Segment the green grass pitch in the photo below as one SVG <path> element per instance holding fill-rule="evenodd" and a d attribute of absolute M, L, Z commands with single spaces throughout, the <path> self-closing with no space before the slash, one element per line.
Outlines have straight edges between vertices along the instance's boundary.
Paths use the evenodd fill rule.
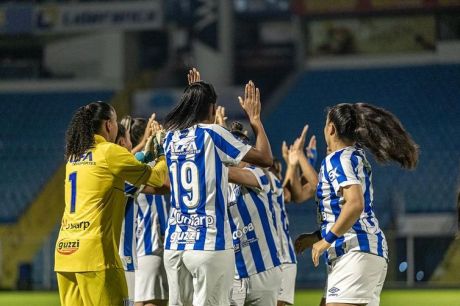
<path fill-rule="evenodd" d="M 460 306 L 460 289 L 454 290 L 442 290 L 419 289 L 415 290 L 384 290 L 381 299 L 381 306 Z M 14 306 L 18 305 L 39 306 L 60 306 L 59 299 L 57 292 L 0 292 L 0 306 Z M 299 290 L 296 294 L 295 306 L 318 306 L 322 292 L 319 290 Z"/>

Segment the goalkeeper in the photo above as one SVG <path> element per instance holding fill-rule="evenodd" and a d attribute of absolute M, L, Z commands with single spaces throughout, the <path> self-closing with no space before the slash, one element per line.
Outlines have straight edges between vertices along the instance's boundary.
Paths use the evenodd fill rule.
<path fill-rule="evenodd" d="M 55 270 L 57 274 L 61 305 L 65 306 L 92 305 L 123 305 L 127 297 L 126 281 L 118 252 L 125 203 L 124 184 L 126 180 L 137 187 L 143 184 L 161 188 L 167 175 L 167 168 L 163 156 L 155 156 L 161 151 L 156 144 L 149 146 L 153 152 L 143 152 L 157 161 L 153 168 L 136 160 L 130 152 L 114 143 L 118 130 L 116 112 L 110 105 L 102 102 L 95 102 L 79 108 L 73 116 L 66 134 L 66 147 L 65 208 L 55 252 Z"/>

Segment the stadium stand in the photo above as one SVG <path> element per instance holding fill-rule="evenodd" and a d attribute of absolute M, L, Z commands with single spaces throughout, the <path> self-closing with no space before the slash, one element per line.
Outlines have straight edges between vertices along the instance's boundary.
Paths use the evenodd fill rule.
<path fill-rule="evenodd" d="M 0 153 L 0 170 L 2 174 L 0 181 L 1 190 L 7 191 L 0 201 L 0 223 L 13 223 L 20 216 L 63 161 L 64 137 L 66 128 L 73 112 L 77 107 L 93 100 L 108 100 L 113 92 L 67 92 L 65 93 L 49 93 L 35 94 L 16 93 L 0 94 L 0 114 L 1 134 Z"/>

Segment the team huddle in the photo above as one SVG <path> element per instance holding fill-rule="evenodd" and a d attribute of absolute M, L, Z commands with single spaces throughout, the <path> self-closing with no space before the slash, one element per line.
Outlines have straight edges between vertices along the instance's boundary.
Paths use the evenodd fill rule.
<path fill-rule="evenodd" d="M 212 85 L 201 80 L 199 72 L 193 68 L 188 75 L 188 84 L 179 102 L 160 124 L 153 114 L 149 119 L 125 117 L 118 124 L 115 110 L 104 102 L 95 102 L 79 108 L 74 115 L 66 133 L 66 148 L 65 209 L 56 246 L 55 265 L 62 305 L 122 305 L 221 306 L 236 305 L 280 306 L 294 304 L 295 283 L 297 271 L 296 255 L 311 247 L 314 266 L 324 257 L 328 272 L 322 305 L 378 305 L 387 270 L 388 246 L 373 209 L 372 171 L 363 149 L 369 150 L 379 162 L 396 161 L 404 168 L 413 169 L 418 161 L 418 148 L 397 118 L 386 110 L 364 103 L 334 105 L 328 111 L 324 131 L 328 154 L 317 173 L 315 169 L 317 155 L 315 135 L 305 147 L 308 125 L 290 147 L 283 143 L 282 154 L 287 167 L 283 176 L 281 162 L 273 158 L 271 147 L 260 117 L 261 107 L 259 90 L 251 80 L 246 84 L 243 97 L 238 97 L 240 105 L 246 114 L 254 136 L 252 141 L 241 123 L 233 122 L 228 126 L 224 108 L 216 105 L 217 96 Z M 289 222 L 285 203 L 303 202 L 311 198 L 317 199 L 318 231 L 301 235 L 293 242 L 289 232 Z"/>

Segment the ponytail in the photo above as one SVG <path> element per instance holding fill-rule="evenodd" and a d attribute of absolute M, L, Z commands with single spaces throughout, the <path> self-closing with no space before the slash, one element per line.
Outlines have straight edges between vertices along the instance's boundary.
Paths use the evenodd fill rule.
<path fill-rule="evenodd" d="M 95 102 L 79 108 L 73 116 L 66 132 L 66 136 L 65 159 L 67 160 L 78 157 L 85 153 L 86 151 L 94 146 L 94 135 L 98 132 L 101 127 L 103 120 L 110 120 L 112 115 L 113 109 L 109 104 L 102 102 Z"/>
<path fill-rule="evenodd" d="M 353 104 L 343 103 L 335 106 L 330 109 L 328 115 L 329 120 L 333 123 L 337 131 L 338 137 L 342 139 L 355 142 L 371 151 L 377 161 L 384 163 L 394 161 L 400 164 L 400 166 L 406 169 L 413 169 L 417 165 L 419 152 L 418 146 L 413 140 L 410 135 L 404 128 L 399 119 L 387 110 L 364 103 L 359 103 Z"/>

